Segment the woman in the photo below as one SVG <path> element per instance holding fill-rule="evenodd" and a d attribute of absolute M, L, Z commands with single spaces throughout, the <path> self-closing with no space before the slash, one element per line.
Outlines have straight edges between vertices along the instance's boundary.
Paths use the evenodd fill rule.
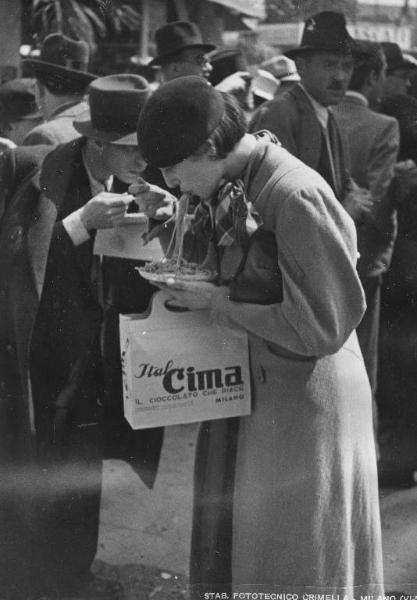
<path fill-rule="evenodd" d="M 354 330 L 364 311 L 363 292 L 355 270 L 356 254 L 355 226 L 322 178 L 271 140 L 267 132 L 257 136 L 246 134 L 242 114 L 234 101 L 195 77 L 184 77 L 162 86 L 147 102 L 139 119 L 138 138 L 142 153 L 150 164 L 160 167 L 167 185 L 201 198 L 193 230 L 197 242 L 210 240 L 219 283 L 173 281 L 164 288 L 172 303 L 192 310 L 207 309 L 217 323 L 244 328 L 249 334 L 252 382 L 252 415 L 234 420 L 218 420 L 202 425 L 197 452 L 190 581 L 196 592 L 223 591 L 230 580 L 234 592 L 340 593 L 351 598 L 360 594 L 382 593 L 382 563 L 376 465 L 372 425 L 370 389 Z M 136 188 L 141 208 L 154 217 L 168 200 L 152 188 Z"/>

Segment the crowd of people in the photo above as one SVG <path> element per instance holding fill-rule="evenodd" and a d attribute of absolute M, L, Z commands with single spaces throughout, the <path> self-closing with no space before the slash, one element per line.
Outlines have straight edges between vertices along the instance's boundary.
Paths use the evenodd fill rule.
<path fill-rule="evenodd" d="M 163 427 L 133 431 L 123 416 L 123 388 L 118 315 L 145 312 L 158 289 L 177 310 L 207 310 L 214 323 L 248 332 L 252 396 L 251 415 L 201 423 L 196 452 L 189 583 L 191 597 L 203 598 L 205 593 L 247 593 L 328 594 L 347 599 L 384 595 L 384 582 L 378 485 L 413 486 L 417 452 L 414 436 L 416 376 L 414 369 L 417 230 L 415 224 L 417 101 L 410 92 L 417 62 L 395 44 L 352 39 L 342 13 L 326 11 L 307 18 L 300 44 L 249 69 L 240 50 L 220 49 L 204 42 L 197 24 L 174 21 L 155 31 L 156 55 L 150 65 L 158 70 L 158 84 L 130 72 L 97 77 L 88 71 L 89 49 L 86 43 L 55 33 L 44 39 L 39 56 L 24 60 L 33 77 L 12 80 L 0 87 L 0 442 L 0 578 L 8 584 L 10 600 L 67 598 L 123 598 L 120 585 L 94 577 L 90 570 L 97 548 L 103 458 L 119 458 L 129 462 L 150 490 L 155 482 L 164 433 Z M 184 238 L 184 258 L 211 266 L 217 274 L 215 282 L 175 280 L 153 285 L 136 272 L 142 261 L 93 254 L 96 231 L 112 228 L 134 211 L 148 216 L 149 236 L 159 236 L 164 247 L 181 193 L 191 196 L 192 223 Z"/>

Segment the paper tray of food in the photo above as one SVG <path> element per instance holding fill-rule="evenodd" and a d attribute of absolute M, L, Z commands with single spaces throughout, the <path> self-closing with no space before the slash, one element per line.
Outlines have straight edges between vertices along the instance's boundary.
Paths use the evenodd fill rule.
<path fill-rule="evenodd" d="M 156 261 L 162 259 L 164 254 L 158 237 L 145 244 L 142 235 L 147 232 L 148 225 L 146 216 L 142 213 L 132 213 L 126 215 L 123 220 L 113 228 L 109 229 L 102 229 L 97 231 L 94 246 L 94 254 L 147 261 Z"/>

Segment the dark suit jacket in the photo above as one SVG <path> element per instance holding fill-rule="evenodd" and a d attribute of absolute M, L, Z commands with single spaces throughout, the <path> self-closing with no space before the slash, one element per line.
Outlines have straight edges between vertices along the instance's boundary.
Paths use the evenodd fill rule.
<path fill-rule="evenodd" d="M 36 441 L 35 414 L 30 379 L 29 349 L 33 327 L 40 300 L 51 235 L 58 209 L 48 200 L 40 198 L 39 169 L 46 154 L 52 150 L 50 146 L 43 147 L 18 148 L 3 155 L 0 161 L 1 201 L 2 212 L 0 218 L 0 417 L 1 459 L 6 461 L 30 463 L 35 455 Z"/>
<path fill-rule="evenodd" d="M 51 152 L 43 166 L 40 181 L 29 176 L 24 185 L 13 193 L 1 222 L 0 233 L 0 273 L 2 281 L 7 283 L 0 300 L 4 321 L 1 333 L 3 345 L 2 380 L 8 383 L 3 398 L 14 399 L 14 406 L 19 406 L 19 415 L 9 429 L 14 434 L 18 426 L 22 449 L 27 460 L 33 459 L 37 438 L 37 409 L 46 407 L 44 400 L 33 398 L 32 387 L 38 389 L 42 382 L 42 370 L 50 368 L 53 375 L 58 371 L 60 380 L 55 382 L 59 390 L 54 399 L 56 407 L 73 409 L 76 419 L 83 423 L 95 418 L 97 395 L 77 404 L 77 392 L 91 389 L 96 394 L 104 380 L 98 367 L 97 342 L 103 318 L 93 278 L 92 241 L 75 248 L 60 220 L 90 199 L 91 193 L 81 154 L 84 138 L 59 146 Z M 154 430 L 150 430 L 152 439 L 158 438 L 154 454 L 146 463 L 146 483 L 151 486 L 150 465 L 155 466 L 153 477 L 158 462 L 161 442 Z M 60 294 L 48 295 L 60 306 L 44 305 L 45 285 L 54 286 L 54 281 L 59 284 Z M 53 341 L 57 351 L 42 342 L 52 321 L 58 334 Z M 89 365 L 94 364 L 94 382 L 86 381 L 83 366 L 87 358 Z M 127 452 L 123 457 L 135 463 L 135 452 Z M 67 290 L 59 278 L 59 268 L 66 270 L 62 274 Z M 139 473 L 143 456 L 137 458 Z M 13 266 L 13 277 L 6 277 Z M 134 432 L 143 439 L 144 432 Z M 148 448 L 149 444 L 142 444 L 137 446 Z M 55 362 L 48 368 L 48 360 Z M 121 402 L 121 395 L 113 400 Z"/>
<path fill-rule="evenodd" d="M 375 202 L 372 214 L 362 223 L 357 226 L 360 257 L 358 263 L 358 271 L 362 277 L 383 274 L 387 269 L 391 259 L 396 233 L 396 213 L 392 195 L 389 194 L 389 189 L 394 173 L 394 166 L 397 159 L 399 144 L 399 129 L 396 119 L 372 111 L 360 97 L 348 94 L 340 104 L 334 107 L 333 111 L 341 129 L 347 138 L 350 158 L 351 175 L 359 186 L 369 189 Z"/>
<path fill-rule="evenodd" d="M 319 166 L 322 149 L 322 138 L 321 127 L 313 107 L 305 93 L 299 85 L 295 85 L 289 90 L 282 93 L 272 100 L 262 104 L 254 114 L 249 125 L 249 131 L 254 132 L 265 128 L 275 134 L 284 148 L 316 171 L 320 171 Z M 339 150 L 340 178 L 343 182 L 341 190 L 335 190 L 336 195 L 343 204 L 343 197 L 349 187 L 349 165 L 343 138 L 338 131 L 337 143 Z"/>

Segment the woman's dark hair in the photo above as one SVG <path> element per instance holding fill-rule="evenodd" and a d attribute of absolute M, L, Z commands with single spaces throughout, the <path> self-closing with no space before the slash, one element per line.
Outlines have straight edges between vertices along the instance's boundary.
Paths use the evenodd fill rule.
<path fill-rule="evenodd" d="M 222 119 L 213 132 L 199 150 L 197 150 L 196 156 L 207 151 L 207 145 L 209 148 L 209 152 L 214 158 L 219 159 L 225 158 L 233 149 L 246 132 L 247 125 L 245 116 L 237 100 L 231 95 L 226 93 L 222 93 L 224 98 L 225 110 Z"/>

